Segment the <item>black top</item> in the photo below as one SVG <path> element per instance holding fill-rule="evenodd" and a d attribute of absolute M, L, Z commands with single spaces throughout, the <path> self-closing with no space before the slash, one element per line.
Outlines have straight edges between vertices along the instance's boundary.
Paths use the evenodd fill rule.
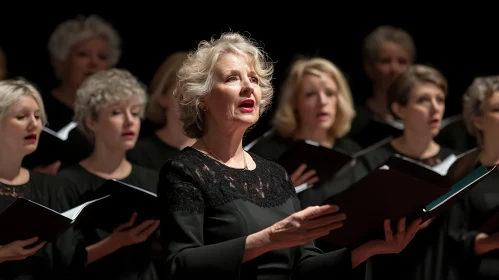
<path fill-rule="evenodd" d="M 375 280 L 380 279 L 435 280 L 446 279 L 450 249 L 450 244 L 447 237 L 447 228 L 448 218 L 446 213 L 435 218 L 428 227 L 418 232 L 415 237 L 401 253 L 394 255 L 378 255 L 368 260 L 367 279 Z M 390 157 L 396 154 L 410 158 L 409 156 L 397 152 L 390 142 L 365 155 L 365 161 L 370 171 L 378 167 L 382 164 Z M 441 146 L 439 153 L 431 157 L 424 159 L 413 159 L 429 166 L 433 166 L 439 163 L 454 152 L 449 149 Z"/>
<path fill-rule="evenodd" d="M 76 279 L 73 277 L 83 270 L 86 264 L 87 258 L 87 253 L 83 243 L 74 242 L 74 232 L 72 228 L 61 235 L 55 243 L 48 243 L 43 247 L 34 255 L 19 261 L 9 261 L 0 263 L 0 279 Z M 9 185 L 0 183 L 0 211 L 5 211 L 10 204 L 14 202 L 16 198 L 23 198 L 28 199 L 59 212 L 65 211 L 68 207 L 68 202 L 66 199 L 65 188 L 69 186 L 68 182 L 55 176 L 47 175 L 30 171 L 30 179 L 26 184 L 20 185 Z M 72 277 L 67 273 L 73 273 Z"/>
<path fill-rule="evenodd" d="M 468 133 L 465 123 L 462 117 L 454 116 L 447 118 L 451 122 L 441 128 L 439 133 L 435 140 L 439 144 L 460 152 L 464 152 L 472 149 L 477 146 L 477 139 Z"/>
<path fill-rule="evenodd" d="M 352 120 L 351 130 L 347 136 L 352 139 L 364 149 L 369 147 L 388 137 L 392 137 L 395 138 L 403 134 L 403 123 L 395 121 L 390 123 L 383 119 L 366 105 L 356 105 L 356 115 L 353 121 Z"/>
<path fill-rule="evenodd" d="M 132 162 L 139 165 L 152 169 L 159 171 L 166 161 L 167 160 L 180 152 L 180 150 L 169 145 L 164 142 L 154 133 L 138 140 L 134 148 L 127 153 L 127 158 Z"/>
<path fill-rule="evenodd" d="M 478 184 L 457 204 L 450 210 L 450 219 L 449 232 L 452 239 L 456 241 L 455 245 L 456 251 L 452 254 L 457 257 L 457 265 L 452 268 L 451 275 L 451 279 L 475 279 L 479 280 L 494 279 L 499 279 L 499 250 L 492 251 L 479 257 L 474 256 L 474 241 L 479 232 L 478 230 L 485 220 L 499 209 L 499 171 L 493 171 L 493 173 Z"/>
<path fill-rule="evenodd" d="M 84 274 L 85 279 L 157 279 L 156 269 L 151 259 L 152 253 L 152 238 L 149 238 L 146 242 L 126 247 L 89 265 Z M 85 202 L 85 198 L 103 184 L 107 180 L 86 170 L 80 164 L 61 171 L 58 175 L 73 182 L 72 189 L 72 196 L 70 200 L 71 208 L 75 207 Z M 139 166 L 133 165 L 130 175 L 120 181 L 142 188 L 155 193 L 157 184 L 158 176 L 156 172 Z M 87 229 L 81 229 L 86 246 L 93 244 L 109 236 L 109 233 L 99 229 Z"/>
<path fill-rule="evenodd" d="M 47 127 L 57 132 L 58 131 L 73 121 L 74 110 L 68 107 L 63 103 L 57 99 L 50 93 L 43 95 L 43 100 L 44 106 L 47 116 L 48 122 Z"/>
<path fill-rule="evenodd" d="M 229 279 L 310 279 L 327 276 L 337 279 L 344 277 L 351 280 L 351 253 L 345 249 L 324 254 L 311 243 L 301 246 L 271 251 L 248 262 L 242 263 L 247 236 L 262 230 L 287 217 L 300 209 L 294 188 L 287 173 L 277 164 L 250 153 L 256 164 L 256 170 L 235 169 L 224 165 L 193 148 L 187 147 L 178 155 L 167 161 L 161 170 L 158 191 L 161 220 L 162 241 L 165 257 L 165 273 L 173 279 L 198 279 L 202 278 Z"/>

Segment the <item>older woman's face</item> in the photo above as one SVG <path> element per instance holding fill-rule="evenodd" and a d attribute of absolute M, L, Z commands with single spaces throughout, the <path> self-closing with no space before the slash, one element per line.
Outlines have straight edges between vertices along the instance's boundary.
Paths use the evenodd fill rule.
<path fill-rule="evenodd" d="M 409 96 L 408 104 L 404 107 L 400 106 L 393 111 L 403 120 L 405 128 L 415 131 L 419 135 L 425 135 L 433 137 L 438 135 L 445 110 L 445 94 L 440 88 L 433 84 L 425 83 L 414 87 Z"/>
<path fill-rule="evenodd" d="M 0 125 L 0 135 L 6 135 L 9 137 L 0 137 L 0 145 L 15 154 L 21 154 L 25 156 L 35 151 L 37 147 L 42 127 L 42 115 L 38 104 L 34 97 L 27 95 L 29 96 L 23 96 L 14 104 L 9 108 Z"/>
<path fill-rule="evenodd" d="M 70 51 L 65 61 L 60 64 L 59 71 L 63 81 L 72 85 L 79 87 L 87 77 L 99 71 L 107 70 L 111 67 L 110 56 L 110 46 L 108 40 L 101 36 L 97 36 L 79 42 L 72 46 Z"/>
<path fill-rule="evenodd" d="M 381 44 L 380 48 L 377 55 L 377 59 L 372 63 L 366 65 L 366 73 L 373 83 L 376 88 L 386 91 L 395 76 L 406 71 L 410 65 L 410 54 L 402 46 L 396 43 L 387 41 Z"/>
<path fill-rule="evenodd" d="M 297 111 L 300 127 L 302 129 L 313 132 L 320 130 L 327 131 L 334 125 L 337 109 L 338 87 L 336 83 L 330 76 L 324 75 L 318 76 L 310 74 L 305 74 L 298 86 L 296 94 L 296 102 L 295 107 Z"/>
<path fill-rule="evenodd" d="M 115 103 L 104 107 L 98 112 L 97 119 L 91 119 L 87 120 L 87 125 L 89 129 L 93 131 L 96 145 L 102 144 L 111 150 L 117 150 L 126 151 L 131 149 L 135 146 L 140 129 L 141 124 L 140 115 L 143 106 L 135 100 L 128 100 Z"/>
<path fill-rule="evenodd" d="M 259 107 L 262 93 L 259 84 L 259 78 L 249 62 L 245 57 L 229 53 L 222 56 L 215 65 L 213 77 L 213 87 L 209 95 L 204 98 L 205 103 L 207 110 L 206 114 L 207 122 L 214 121 L 217 125 L 226 126 L 240 125 L 248 127 L 257 122 L 259 115 Z"/>
<path fill-rule="evenodd" d="M 474 123 L 477 129 L 483 131 L 484 141 L 488 142 L 493 141 L 497 142 L 497 139 L 499 139 L 499 92 L 495 92 L 491 97 L 485 100 L 483 107 L 483 114 L 480 116 L 474 118 Z"/>

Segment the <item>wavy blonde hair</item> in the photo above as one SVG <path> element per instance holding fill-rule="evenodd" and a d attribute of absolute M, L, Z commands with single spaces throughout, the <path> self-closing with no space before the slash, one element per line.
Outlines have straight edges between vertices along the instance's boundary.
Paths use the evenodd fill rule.
<path fill-rule="evenodd" d="M 260 115 L 263 114 L 271 103 L 273 94 L 273 88 L 271 82 L 274 68 L 263 49 L 259 48 L 257 43 L 242 35 L 237 33 L 223 33 L 219 39 L 212 39 L 209 41 L 201 41 L 198 46 L 197 50 L 190 53 L 177 74 L 177 86 L 174 91 L 174 95 L 177 99 L 184 131 L 187 136 L 191 138 L 199 138 L 203 136 L 204 130 L 205 115 L 200 106 L 202 99 L 210 93 L 213 85 L 213 71 L 217 62 L 224 54 L 231 53 L 244 56 L 250 60 L 255 71 L 259 78 L 259 85 L 262 91 L 262 96 L 260 104 Z"/>
<path fill-rule="evenodd" d="M 294 137 L 297 132 L 300 128 L 299 120 L 295 109 L 298 87 L 305 75 L 327 76 L 333 79 L 338 87 L 338 99 L 336 111 L 336 116 L 334 124 L 330 129 L 329 133 L 336 138 L 340 138 L 346 135 L 350 130 L 352 121 L 356 114 L 353 104 L 353 100 L 350 88 L 343 74 L 338 67 L 328 60 L 323 58 L 301 58 L 294 62 L 281 88 L 280 96 L 277 109 L 272 123 L 283 137 Z"/>

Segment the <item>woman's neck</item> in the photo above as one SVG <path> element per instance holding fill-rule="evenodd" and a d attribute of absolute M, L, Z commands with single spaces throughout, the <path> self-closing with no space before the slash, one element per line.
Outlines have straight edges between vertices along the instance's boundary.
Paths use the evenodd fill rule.
<path fill-rule="evenodd" d="M 367 107 L 372 111 L 378 115 L 383 119 L 388 120 L 392 120 L 393 118 L 389 109 L 386 98 L 386 92 L 381 90 L 374 90 L 373 96 L 368 99 L 366 103 Z"/>
<path fill-rule="evenodd" d="M 310 131 L 305 128 L 298 131 L 295 136 L 296 139 L 307 140 L 313 141 L 318 143 L 322 146 L 330 148 L 333 148 L 336 139 L 332 136 L 326 131 L 322 130 L 320 130 Z"/>
<path fill-rule="evenodd" d="M 64 83 L 58 87 L 54 89 L 53 88 L 52 94 L 54 97 L 69 108 L 74 109 L 74 105 L 76 98 L 76 92 L 78 88 L 74 86 Z"/>
<path fill-rule="evenodd" d="M 80 162 L 80 165 L 86 169 L 90 172 L 101 177 L 108 179 L 121 179 L 126 178 L 130 174 L 132 167 L 130 163 L 126 159 L 126 151 L 117 150 L 113 150 L 109 149 L 102 144 L 96 144 L 94 150 L 90 156 Z"/>
<path fill-rule="evenodd" d="M 483 147 L 482 145 L 482 150 L 480 153 L 479 158 L 481 163 L 486 166 L 493 166 L 499 164 L 499 145 L 497 145 L 497 139 L 490 140 L 486 138 L 484 138 Z"/>
<path fill-rule="evenodd" d="M 188 137 L 182 133 L 182 126 L 174 122 L 169 122 L 168 124 L 160 129 L 155 131 L 155 135 L 163 142 L 170 146 L 180 150 L 188 146 L 192 146 L 195 142 L 195 140 Z"/>
<path fill-rule="evenodd" d="M 405 130 L 403 135 L 395 139 L 391 142 L 394 148 L 404 155 L 415 158 L 420 159 L 425 159 L 433 156 L 437 154 L 440 150 L 440 146 L 434 141 L 432 137 L 422 137 L 419 135 L 406 131 Z"/>
<path fill-rule="evenodd" d="M 242 146 L 242 140 L 244 133 L 243 129 L 231 129 L 227 127 L 220 127 L 214 124 L 208 125 L 204 135 L 192 147 L 205 151 L 210 156 L 230 167 L 235 168 L 244 168 L 253 169 L 255 165 L 253 161 L 246 155 Z"/>
<path fill-rule="evenodd" d="M 26 183 L 29 179 L 29 175 L 28 171 L 23 168 L 22 167 L 23 156 L 16 156 L 11 153 L 13 152 L 4 151 L 0 151 L 0 155 L 6 155 L 0 157 L 0 182 L 11 185 L 18 185 Z"/>

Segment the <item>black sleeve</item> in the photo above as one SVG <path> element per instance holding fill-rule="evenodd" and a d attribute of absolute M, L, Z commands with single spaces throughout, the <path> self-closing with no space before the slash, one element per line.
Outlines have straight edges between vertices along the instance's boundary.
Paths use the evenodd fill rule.
<path fill-rule="evenodd" d="M 163 166 L 158 185 L 158 198 L 161 223 L 161 238 L 165 261 L 165 274 L 173 279 L 196 279 L 203 278 L 226 279 L 238 279 L 245 248 L 246 236 L 214 244 L 205 245 L 203 235 L 204 207 L 203 195 L 196 180 L 186 166 L 176 161 L 169 161 Z"/>

